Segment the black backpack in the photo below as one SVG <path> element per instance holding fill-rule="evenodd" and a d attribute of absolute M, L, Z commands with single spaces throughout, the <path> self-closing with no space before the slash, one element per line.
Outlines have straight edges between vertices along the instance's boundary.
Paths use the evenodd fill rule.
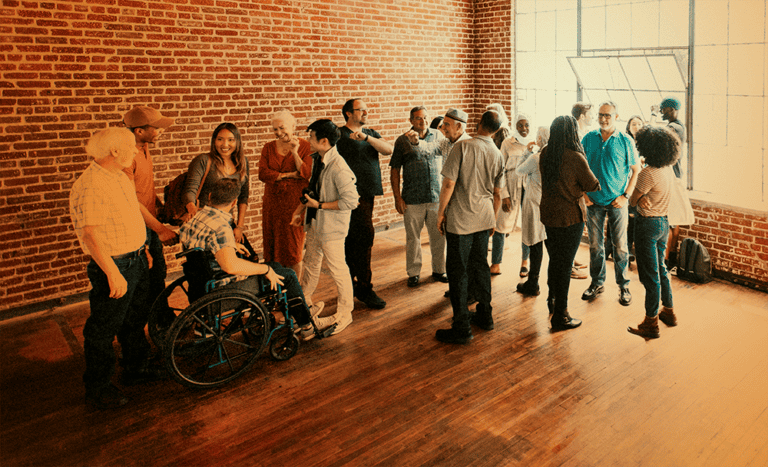
<path fill-rule="evenodd" d="M 677 276 L 687 281 L 698 283 L 705 283 L 712 280 L 711 269 L 711 259 L 707 250 L 698 240 L 691 238 L 685 238 L 682 242 L 679 250 L 677 270 Z"/>

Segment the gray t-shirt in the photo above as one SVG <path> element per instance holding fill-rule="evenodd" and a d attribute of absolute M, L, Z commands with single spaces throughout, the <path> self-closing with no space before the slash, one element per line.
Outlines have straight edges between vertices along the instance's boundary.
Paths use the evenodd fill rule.
<path fill-rule="evenodd" d="M 493 205 L 494 188 L 502 188 L 505 184 L 503 159 L 500 152 L 490 137 L 477 136 L 471 139 L 457 142 L 444 162 L 442 175 L 455 182 L 455 188 L 446 210 L 446 230 L 452 234 L 464 235 L 494 228 L 496 223 Z"/>

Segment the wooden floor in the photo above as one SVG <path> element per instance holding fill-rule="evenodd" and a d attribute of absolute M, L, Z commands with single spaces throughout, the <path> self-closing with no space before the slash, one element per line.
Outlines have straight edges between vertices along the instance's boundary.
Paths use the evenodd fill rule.
<path fill-rule="evenodd" d="M 133 401 L 122 409 L 106 412 L 90 410 L 84 405 L 81 375 L 83 370 L 82 329 L 89 310 L 86 304 L 0 322 L 0 466 L 206 466 L 227 465 L 250 466 L 507 466 L 768 466 L 768 295 L 723 282 L 695 285 L 672 279 L 679 327 L 661 329 L 661 338 L 647 342 L 625 330 L 642 320 L 644 292 L 632 270 L 633 305 L 620 307 L 616 284 L 606 285 L 606 292 L 590 305 L 579 298 L 589 281 L 572 281 L 570 314 L 585 321 L 580 329 L 552 335 L 548 331 L 544 280 L 542 296 L 524 299 L 514 292 L 519 264 L 519 232 L 509 238 L 502 275 L 493 278 L 495 331 L 477 330 L 469 346 L 447 346 L 434 340 L 435 329 L 448 326 L 453 312 L 443 294 L 447 287 L 426 278 L 417 289 L 406 288 L 403 230 L 378 232 L 374 252 L 374 281 L 378 292 L 388 303 L 385 310 L 373 311 L 356 301 L 353 324 L 339 336 L 307 343 L 291 361 L 276 363 L 264 355 L 246 375 L 221 389 L 194 391 L 169 381 L 125 389 Z M 336 292 L 325 274 L 315 299 L 331 298 Z M 429 277 L 429 252 L 425 246 L 425 276 Z M 578 257 L 586 262 L 589 252 L 583 244 Z"/>

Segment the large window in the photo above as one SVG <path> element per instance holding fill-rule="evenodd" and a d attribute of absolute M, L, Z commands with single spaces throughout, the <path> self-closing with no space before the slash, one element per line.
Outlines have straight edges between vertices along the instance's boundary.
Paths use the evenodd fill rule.
<path fill-rule="evenodd" d="M 690 142 L 690 179 L 694 197 L 760 210 L 768 209 L 768 51 L 766 40 L 766 6 L 764 0 L 517 0 L 516 5 L 516 111 L 528 113 L 534 126 L 548 125 L 556 115 L 569 114 L 573 103 L 580 99 L 596 105 L 607 99 L 617 102 L 621 121 L 637 114 L 649 119 L 650 107 L 671 94 L 684 103 L 679 118 L 686 123 Z M 689 73 L 689 55 L 693 65 Z"/>

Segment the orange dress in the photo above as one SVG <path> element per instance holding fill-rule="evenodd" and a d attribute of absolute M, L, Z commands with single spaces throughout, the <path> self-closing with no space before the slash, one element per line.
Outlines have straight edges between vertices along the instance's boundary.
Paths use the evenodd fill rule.
<path fill-rule="evenodd" d="M 276 141 L 271 141 L 263 147 L 259 165 L 259 178 L 265 185 L 262 210 L 263 250 L 265 261 L 275 261 L 285 266 L 290 266 L 299 263 L 302 259 L 305 234 L 302 226 L 296 227 L 290 225 L 293 212 L 300 203 L 299 199 L 304 188 L 308 186 L 313 160 L 310 156 L 312 152 L 309 142 L 300 138 L 298 153 L 303 162 L 300 172 L 302 178 L 277 180 L 280 173 L 297 171 L 293 156 L 290 152 L 284 156 L 278 153 Z"/>

